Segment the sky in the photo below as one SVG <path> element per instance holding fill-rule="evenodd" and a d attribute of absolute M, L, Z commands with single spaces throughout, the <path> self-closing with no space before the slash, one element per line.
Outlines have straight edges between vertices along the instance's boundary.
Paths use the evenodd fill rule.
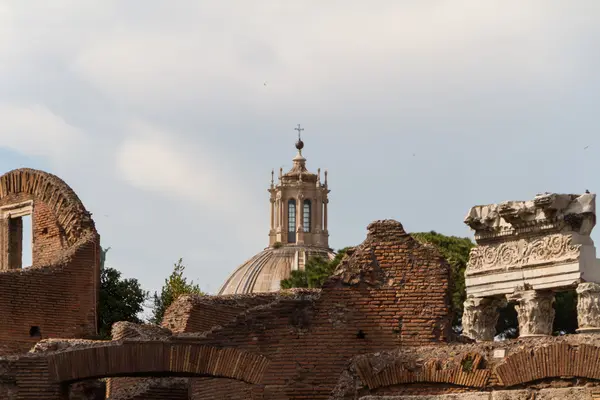
<path fill-rule="evenodd" d="M 363 242 L 369 222 L 389 218 L 399 220 L 408 232 L 429 231 L 473 237 L 463 220 L 471 206 L 511 200 L 527 200 L 542 192 L 581 193 L 599 191 L 600 151 L 600 3 L 596 0 L 389 0 L 217 1 L 175 0 L 0 0 L 0 173 L 27 166 L 59 175 L 75 190 L 93 216 L 104 247 L 110 247 L 106 263 L 151 291 L 159 290 L 177 260 L 183 257 L 187 277 L 214 294 L 234 268 L 268 245 L 269 205 L 268 189 L 272 168 L 290 169 L 295 152 L 296 125 L 302 123 L 308 169 L 328 169 L 330 245 L 335 249 Z"/>

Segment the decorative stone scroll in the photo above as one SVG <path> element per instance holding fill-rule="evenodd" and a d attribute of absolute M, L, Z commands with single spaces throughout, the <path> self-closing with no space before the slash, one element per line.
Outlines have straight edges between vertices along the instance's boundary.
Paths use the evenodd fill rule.
<path fill-rule="evenodd" d="M 530 290 L 526 287 L 517 289 L 512 295 L 507 296 L 508 301 L 517 303 L 515 307 L 518 314 L 519 329 L 520 337 L 543 336 L 551 335 L 555 313 L 553 306 L 554 300 L 554 294 L 549 291 L 542 291 Z"/>
<path fill-rule="evenodd" d="M 463 335 L 468 337 L 477 341 L 492 341 L 496 334 L 496 326 L 499 316 L 498 308 L 506 307 L 506 300 L 502 298 L 481 298 L 469 297 L 464 303 L 464 310 L 462 318 Z"/>
<path fill-rule="evenodd" d="M 578 331 L 583 333 L 600 332 L 600 284 L 589 282 L 579 284 L 576 290 L 578 295 L 577 312 L 577 316 L 579 328 Z"/>
<path fill-rule="evenodd" d="M 586 193 L 582 195 L 543 193 L 528 201 L 509 201 L 498 204 L 483 205 L 471 208 L 464 221 L 469 226 L 475 230 L 476 247 L 472 249 L 465 274 L 467 296 L 486 297 L 502 295 L 510 295 L 518 286 L 530 285 L 532 289 L 539 290 L 574 288 L 579 281 L 600 282 L 600 266 L 596 258 L 596 250 L 590 234 L 596 222 L 595 207 L 596 194 Z"/>
<path fill-rule="evenodd" d="M 581 245 L 572 244 L 572 235 L 556 234 L 535 238 L 527 238 L 500 243 L 478 246 L 472 249 L 466 271 L 466 275 L 471 275 L 479 273 L 522 268 L 551 263 L 564 263 L 578 260 Z"/>

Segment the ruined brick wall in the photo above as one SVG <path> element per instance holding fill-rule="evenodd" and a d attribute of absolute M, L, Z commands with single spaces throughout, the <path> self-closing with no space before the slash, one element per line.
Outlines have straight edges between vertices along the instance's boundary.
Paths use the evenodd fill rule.
<path fill-rule="evenodd" d="M 298 291 L 290 293 L 282 292 L 276 302 L 249 310 L 232 323 L 205 335 L 207 343 L 222 346 L 233 346 L 263 354 L 270 359 L 271 363 L 263 382 L 265 399 L 324 399 L 328 397 L 345 365 L 355 355 L 393 348 L 445 342 L 449 336 L 451 316 L 449 309 L 449 266 L 436 251 L 417 242 L 404 231 L 400 223 L 393 221 L 378 221 L 370 225 L 367 239 L 342 262 L 335 276 L 326 283 L 321 291 Z M 235 391 L 224 384 L 223 393 Z M 209 398 L 197 393 L 195 400 Z"/>
<path fill-rule="evenodd" d="M 188 379 L 184 378 L 135 378 L 128 386 L 121 388 L 117 391 L 113 390 L 107 393 L 107 398 L 111 400 L 188 400 L 189 387 L 188 386 Z M 119 380 L 124 379 L 128 378 L 119 378 Z"/>
<path fill-rule="evenodd" d="M 14 360 L 4 359 L 0 358 L 0 399 L 5 400 L 17 400 L 17 394 L 16 377 L 14 369 Z"/>
<path fill-rule="evenodd" d="M 175 333 L 190 332 L 202 332 L 207 331 L 216 326 L 220 326 L 228 323 L 234 320 L 237 315 L 251 308 L 261 305 L 268 304 L 276 299 L 277 295 L 273 293 L 257 293 L 259 294 L 243 295 L 208 296 L 188 295 L 182 296 L 175 300 L 166 311 L 161 325 Z"/>
<path fill-rule="evenodd" d="M 99 238 L 89 214 L 73 191 L 57 177 L 40 171 L 23 169 L 10 172 L 0 177 L 0 237 L 0 320 L 7 322 L 0 324 L 0 350 L 4 353 L 26 351 L 42 338 L 74 338 L 90 336 L 96 334 L 96 305 L 99 287 L 99 263 L 100 259 Z M 13 252 L 20 251 L 20 247 L 11 244 L 20 239 L 11 228 L 15 220 L 11 215 L 15 206 L 24 203 L 30 204 L 32 224 L 32 255 L 33 265 L 21 267 L 13 261 L 18 258 Z"/>
<path fill-rule="evenodd" d="M 189 399 L 208 399 L 231 400 L 249 400 L 253 399 L 252 395 L 253 385 L 243 382 L 234 380 L 219 378 L 191 378 L 190 382 Z"/>
<path fill-rule="evenodd" d="M 123 399 L 132 400 L 137 398 L 151 400 L 160 400 L 166 398 L 163 394 L 169 392 L 168 381 L 163 379 L 153 378 L 125 377 L 107 378 L 107 396 L 111 399 Z M 149 324 L 136 324 L 129 322 L 122 321 L 114 324 L 111 329 L 112 340 L 117 341 L 126 339 L 149 340 L 163 340 L 171 336 L 171 331 L 168 329 Z M 181 389 L 181 384 L 185 386 L 184 394 L 187 396 L 187 380 L 182 381 L 178 380 L 176 386 Z"/>
<path fill-rule="evenodd" d="M 530 394 L 546 389 L 585 387 L 597 391 L 600 387 L 600 338 L 595 335 L 578 334 L 554 337 L 543 337 L 490 342 L 397 348 L 393 350 L 356 356 L 340 376 L 331 400 L 354 399 L 369 395 L 382 396 L 436 395 L 465 393 L 469 395 L 487 391 L 500 391 L 526 388 Z"/>

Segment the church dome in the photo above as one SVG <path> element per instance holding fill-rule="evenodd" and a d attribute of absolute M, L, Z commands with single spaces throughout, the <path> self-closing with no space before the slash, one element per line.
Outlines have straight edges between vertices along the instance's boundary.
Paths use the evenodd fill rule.
<path fill-rule="evenodd" d="M 278 182 L 275 183 L 274 170 L 271 171 L 270 198 L 270 216 L 269 247 L 253 257 L 234 270 L 219 291 L 219 295 L 259 293 L 279 291 L 280 281 L 289 278 L 293 270 L 303 270 L 308 259 L 313 256 L 320 256 L 326 259 L 332 259 L 335 255 L 329 247 L 328 214 L 328 196 L 327 169 L 324 175 L 324 182 L 321 182 L 319 168 L 317 174 L 310 173 L 306 167 L 306 160 L 301 153 L 304 146 L 299 133 L 304 129 L 297 125 L 298 140 L 296 144 L 297 154 L 293 159 L 293 168 L 285 174 L 280 170 Z"/>
<path fill-rule="evenodd" d="M 275 248 L 271 247 L 264 250 L 247 261 L 237 268 L 230 276 L 219 291 L 219 295 L 242 294 L 279 291 L 280 287 L 280 280 L 289 278 L 291 271 L 300 269 L 304 269 L 304 265 L 309 258 L 313 256 L 319 256 L 327 260 L 333 259 L 336 255 L 329 249 L 314 247 L 294 245 Z"/>

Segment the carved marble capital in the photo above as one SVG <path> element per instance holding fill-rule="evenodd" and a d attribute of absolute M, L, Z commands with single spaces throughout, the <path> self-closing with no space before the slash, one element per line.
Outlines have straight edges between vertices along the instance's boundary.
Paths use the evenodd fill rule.
<path fill-rule="evenodd" d="M 529 238 L 485 245 L 476 246 L 471 251 L 465 275 L 470 275 L 495 271 L 504 271 L 552 263 L 564 263 L 579 260 L 581 245 L 572 243 L 572 234 L 555 234 L 539 237 Z"/>
<path fill-rule="evenodd" d="M 579 283 L 576 291 L 578 295 L 577 310 L 577 316 L 579 328 L 578 331 L 584 332 L 587 331 L 600 331 L 600 284 L 591 282 Z"/>
<path fill-rule="evenodd" d="M 553 307 L 554 299 L 554 294 L 549 291 L 523 290 L 518 289 L 512 294 L 507 296 L 507 300 L 511 302 L 516 302 L 516 310 L 518 314 L 519 329 L 520 337 L 552 335 L 552 328 L 555 315 L 555 311 Z"/>
<path fill-rule="evenodd" d="M 499 316 L 498 308 L 503 308 L 506 304 L 505 298 L 483 298 L 469 297 L 464 303 L 464 310 L 462 318 L 463 335 L 468 337 L 477 341 L 492 341 L 496 334 L 496 326 Z"/>

